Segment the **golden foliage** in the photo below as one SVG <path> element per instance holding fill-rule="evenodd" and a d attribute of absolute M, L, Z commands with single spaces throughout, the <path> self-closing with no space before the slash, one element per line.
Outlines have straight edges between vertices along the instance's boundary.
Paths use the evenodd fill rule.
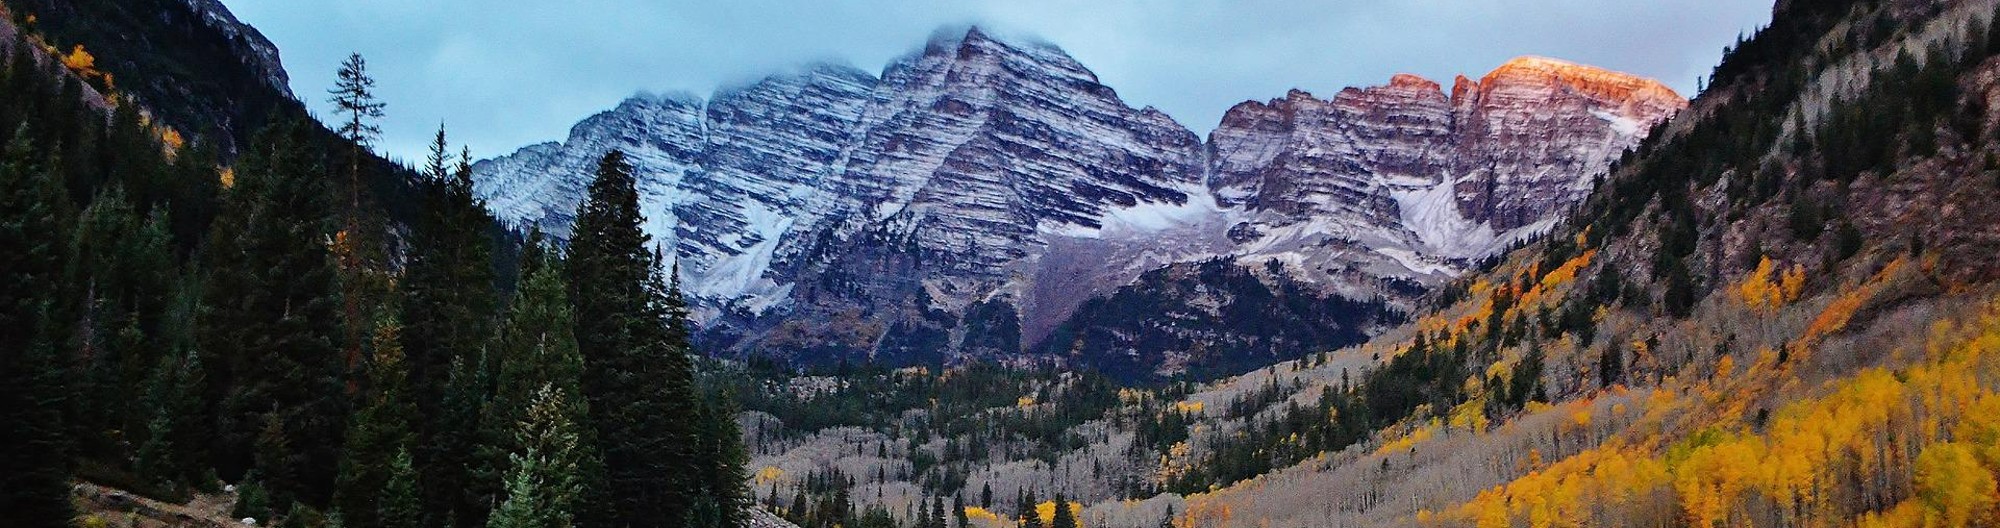
<path fill-rule="evenodd" d="M 1806 343 L 1815 343 L 1818 339 L 1843 330 L 1855 314 L 1869 300 L 1886 287 L 1888 281 L 1908 263 L 1902 258 L 1898 258 L 1890 263 L 1859 287 L 1851 289 L 1836 298 L 1816 316 L 1800 341 Z"/>
<path fill-rule="evenodd" d="M 1490 424 L 1485 411 L 1486 400 L 1481 397 L 1470 399 L 1453 408 L 1449 414 L 1449 426 L 1454 429 L 1470 431 L 1482 435 Z"/>
<path fill-rule="evenodd" d="M 1056 510 L 1056 505 L 1052 500 L 1039 503 L 1036 507 L 1036 515 L 1041 520 L 1042 526 L 1052 526 L 1053 521 Z M 1067 503 L 1071 513 L 1071 517 L 1076 521 L 1077 528 L 1084 528 L 1084 520 L 1082 514 L 1082 503 L 1071 501 Z"/>
<path fill-rule="evenodd" d="M 1192 468 L 1193 461 L 1192 448 L 1185 440 L 1174 444 L 1168 448 L 1167 452 L 1161 455 L 1155 477 L 1155 482 L 1164 485 L 1178 480 L 1185 476 Z"/>
<path fill-rule="evenodd" d="M 1205 528 L 1221 526 L 1234 518 L 1233 507 L 1225 501 L 1205 494 L 1197 494 L 1186 498 L 1187 511 L 1174 519 L 1173 524 L 1175 528 Z"/>
<path fill-rule="evenodd" d="M 989 522 L 994 523 L 1002 522 L 1002 518 L 998 515 L 984 508 L 977 506 L 967 506 L 964 511 L 968 520 Z"/>
<path fill-rule="evenodd" d="M 1407 433 L 1387 440 L 1374 452 L 1378 456 L 1404 452 L 1408 451 L 1418 444 L 1434 437 L 1439 426 L 1438 422 L 1434 419 L 1430 422 L 1422 426 L 1415 427 Z"/>
<path fill-rule="evenodd" d="M 174 159 L 177 155 L 185 146 L 186 142 L 183 136 L 176 130 L 170 127 L 161 126 L 157 128 L 159 139 L 162 145 L 164 152 L 170 160 Z"/>
<path fill-rule="evenodd" d="M 1930 445 L 1916 460 L 1914 483 L 1916 487 L 1916 495 L 1922 506 L 1926 525 L 1953 527 L 1971 526 L 1978 521 L 1992 521 L 1995 503 L 2000 501 L 1993 472 L 1979 463 L 1969 446 L 1953 442 Z M 1977 525 L 1990 525 L 1983 522 Z"/>
<path fill-rule="evenodd" d="M 1745 305 L 1755 309 L 1767 311 L 1775 310 L 1780 304 L 1781 291 L 1779 286 L 1770 281 L 1773 265 L 1769 257 L 1763 257 L 1757 267 L 1743 280 L 1736 290 L 1739 298 Z"/>
<path fill-rule="evenodd" d="M 1796 300 L 1802 296 L 1806 276 L 1804 267 L 1796 264 L 1783 273 L 1780 283 L 1780 290 L 1783 300 L 1788 303 Z"/>
<path fill-rule="evenodd" d="M 1781 273 L 1776 270 L 1774 264 L 1769 257 L 1764 257 L 1753 271 L 1745 277 L 1742 283 L 1735 290 L 1739 300 L 1752 309 L 1767 313 L 1771 313 L 1797 300 L 1803 293 L 1805 271 L 1802 266 L 1795 265 Z"/>
<path fill-rule="evenodd" d="M 74 46 L 71 52 L 62 56 L 61 60 L 65 67 L 81 75 L 96 74 L 95 57 L 86 50 L 83 45 L 79 44 Z"/>
<path fill-rule="evenodd" d="M 1592 506 L 1624 504 L 1632 497 L 1663 485 L 1669 480 L 1665 465 L 1640 450 L 1628 447 L 1615 441 L 1565 459 L 1545 469 L 1535 470 L 1512 482 L 1482 492 L 1470 502 L 1443 514 L 1448 518 L 1459 518 L 1481 528 L 1500 528 L 1514 526 L 1517 518 L 1532 527 L 1587 526 Z"/>
<path fill-rule="evenodd" d="M 774 466 L 765 466 L 757 471 L 754 477 L 756 484 L 761 485 L 767 485 L 783 477 L 785 473 L 782 469 Z"/>
<path fill-rule="evenodd" d="M 1551 289 L 1572 282 L 1580 269 L 1588 265 L 1596 254 L 1596 250 L 1588 250 L 1577 256 L 1570 259 L 1545 275 L 1540 282 L 1542 289 Z"/>
<path fill-rule="evenodd" d="M 1646 402 L 1648 421 L 1666 415 L 1703 420 L 1710 426 L 1662 449 L 1657 438 L 1617 438 L 1543 468 L 1529 466 L 1525 475 L 1479 494 L 1472 500 L 1437 516 L 1480 527 L 1618 524 L 1594 517 L 1593 504 L 1632 508 L 1648 500 L 1667 501 L 1685 524 L 1702 527 L 1744 526 L 1759 522 L 1753 511 L 1778 516 L 1780 525 L 1811 526 L 1923 527 L 2000 526 L 2000 416 L 2000 333 L 2000 303 L 1994 303 L 1969 326 L 1938 325 L 1919 362 L 1899 369 L 1869 368 L 1831 382 L 1817 396 L 1796 400 L 1775 410 L 1761 425 L 1732 412 L 1692 412 L 1691 406 L 1717 405 L 1711 398 L 1677 399 L 1662 389 Z M 1767 372 L 1754 365 L 1733 380 L 1697 382 L 1695 392 L 1713 392 L 1708 384 L 1751 383 Z M 1891 506 L 1874 512 L 1855 504 L 1856 497 L 1884 497 Z"/>

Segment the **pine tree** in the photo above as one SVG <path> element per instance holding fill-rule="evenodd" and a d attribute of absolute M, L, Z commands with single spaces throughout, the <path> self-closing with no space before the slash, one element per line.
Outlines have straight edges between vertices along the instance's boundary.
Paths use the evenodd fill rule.
<path fill-rule="evenodd" d="M 403 343 L 409 357 L 411 385 L 424 420 L 417 454 L 422 465 L 432 469 L 444 461 L 477 460 L 479 444 L 504 442 L 480 431 L 448 431 L 444 427 L 469 427 L 478 422 L 461 415 L 446 419 L 444 413 L 466 414 L 467 409 L 445 409 L 451 366 L 455 361 L 485 369 L 476 357 L 491 338 L 497 301 L 494 297 L 490 242 L 485 230 L 492 223 L 479 200 L 473 195 L 469 173 L 452 171 L 444 129 L 439 127 L 425 167 L 425 178 L 417 187 L 423 211 L 412 227 L 413 242 L 401 284 L 404 294 L 403 314 L 409 331 L 403 333 Z M 474 505 L 490 503 L 489 496 L 499 493 L 497 475 L 468 475 L 463 482 L 452 480 L 452 489 L 468 495 L 457 506 L 463 526 L 477 526 L 485 517 Z M 461 404 L 477 406 L 485 394 L 464 394 Z M 433 503 L 431 511 L 448 511 L 454 505 Z M 447 442 L 439 439 L 462 437 L 479 441 Z M 511 421 L 491 426 L 498 431 L 505 431 Z M 483 370 L 476 374 L 483 378 L 491 375 Z"/>
<path fill-rule="evenodd" d="M 175 281 L 164 210 L 143 222 L 119 183 L 106 188 L 83 213 L 70 242 L 69 265 L 64 278 L 74 301 L 74 344 L 78 375 L 72 379 L 74 393 L 79 396 L 71 420 L 87 455 L 116 460 L 128 456 L 118 432 L 146 430 L 148 418 L 139 409 L 149 372 L 170 347 L 160 341 Z"/>
<path fill-rule="evenodd" d="M 700 463 L 702 472 L 701 497 L 716 507 L 716 526 L 727 528 L 740 528 L 748 525 L 747 513 L 752 501 L 745 483 L 749 475 L 747 468 L 749 456 L 741 441 L 741 432 L 735 418 L 736 410 L 729 394 L 725 391 L 713 391 L 701 407 L 701 426 L 699 432 L 699 450 L 696 459 Z"/>
<path fill-rule="evenodd" d="M 261 134 L 255 147 L 238 165 L 238 178 L 204 253 L 209 271 L 201 345 L 221 368 L 222 376 L 211 376 L 210 381 L 229 390 L 222 395 L 217 465 L 225 478 L 243 475 L 253 461 L 259 464 L 274 499 L 284 505 L 297 496 L 310 502 L 325 503 L 334 481 L 344 421 L 341 382 L 345 369 L 340 356 L 340 292 L 326 243 L 331 237 L 319 162 L 305 147 L 305 126 L 295 121 L 279 124 Z M 260 443 L 266 456 L 253 457 Z M 268 452 L 279 446 L 290 452 Z"/>
<path fill-rule="evenodd" d="M 677 524 L 686 518 L 698 480 L 692 458 L 693 436 L 688 413 L 695 403 L 685 340 L 674 340 L 673 292 L 658 272 L 658 261 L 647 251 L 648 237 L 643 233 L 632 169 L 620 151 L 605 155 L 577 216 L 567 266 L 571 298 L 575 303 L 578 343 L 585 361 L 583 385 L 605 461 L 608 510 L 613 512 L 612 525 L 645 527 Z"/>
<path fill-rule="evenodd" d="M 146 437 L 136 455 L 136 467 L 141 474 L 162 482 L 188 482 L 199 478 L 201 465 L 206 463 L 200 426 L 206 419 L 200 396 L 205 390 L 205 372 L 199 352 L 191 347 L 181 347 L 179 354 L 162 356 L 147 386 L 143 407 L 150 418 L 145 429 Z"/>
<path fill-rule="evenodd" d="M 1059 493 L 1054 502 L 1055 507 L 1053 516 L 1050 524 L 1050 528 L 1078 528 L 1078 524 L 1070 505 L 1065 496 Z"/>
<path fill-rule="evenodd" d="M 518 424 L 525 419 L 536 392 L 546 385 L 566 395 L 582 394 L 583 363 L 573 330 L 573 311 L 564 289 L 561 266 L 552 253 L 540 248 L 540 236 L 531 235 L 523 255 L 523 276 L 515 289 L 517 295 L 507 314 L 494 350 L 497 373 L 494 396 L 486 402 L 482 423 L 485 434 L 480 454 L 483 467 L 477 477 L 505 484 L 512 455 L 522 451 L 512 427 L 502 428 L 498 424 Z M 603 489 L 603 469 L 594 433 L 587 427 L 580 429 L 578 482 L 580 502 L 575 513 L 580 525 L 600 525 L 601 513 L 590 509 Z M 566 396 L 568 420 L 577 424 L 590 424 L 588 404 L 580 397 Z"/>
<path fill-rule="evenodd" d="M 68 199 L 59 180 L 41 164 L 37 164 L 26 126 L 18 127 L 0 155 L 0 248 L 0 284 L 9 285 L 0 289 L 0 509 L 16 525 L 29 528 L 69 526 L 73 512 L 68 496 L 68 474 L 63 407 L 62 372 L 56 358 L 51 312 L 56 301 L 60 254 L 52 241 L 64 239 Z"/>
<path fill-rule="evenodd" d="M 1030 489 L 1022 500 L 1019 508 L 1021 521 L 1020 528 L 1043 528 L 1043 524 L 1039 516 L 1037 511 L 1039 503 L 1036 499 L 1034 492 Z"/>
<path fill-rule="evenodd" d="M 579 424 L 570 421 L 571 406 L 562 392 L 546 385 L 536 393 L 527 418 L 519 426 L 517 441 L 524 448 L 514 455 L 507 481 L 505 501 L 495 511 L 487 524 L 488 528 L 567 528 L 573 525 L 582 487 L 578 477 L 581 466 Z"/>
<path fill-rule="evenodd" d="M 388 525 L 378 508 L 378 499 L 391 482 L 396 456 L 407 456 L 414 438 L 410 423 L 416 413 L 407 391 L 407 373 L 400 343 L 402 327 L 389 310 L 377 317 L 368 371 L 365 405 L 353 415 L 349 426 L 333 503 L 343 512 L 348 525 L 360 528 L 370 528 Z"/>
<path fill-rule="evenodd" d="M 1613 385 L 1622 382 L 1625 370 L 1623 353 L 1615 343 L 1605 348 L 1600 357 L 1598 368 L 1601 386 L 1608 388 Z"/>
<path fill-rule="evenodd" d="M 963 493 L 954 495 L 952 507 L 952 514 L 955 521 L 953 528 L 967 528 L 969 520 Z"/>
<path fill-rule="evenodd" d="M 384 528 L 418 528 L 424 525 L 420 490 L 418 484 L 419 473 L 414 465 L 412 454 L 407 447 L 397 451 L 389 463 L 386 483 L 380 490 L 376 504 L 377 517 Z"/>
<path fill-rule="evenodd" d="M 486 375 L 484 354 L 471 358 L 453 358 L 436 415 L 427 417 L 435 433 L 415 451 L 424 491 L 424 511 L 431 516 L 428 525 L 471 526 L 474 520 L 483 520 L 496 497 L 484 494 L 490 487 L 478 483 L 473 471 L 478 464 L 476 447 L 481 429 L 482 401 L 487 397 L 490 377 Z"/>
<path fill-rule="evenodd" d="M 375 80 L 368 74 L 365 58 L 354 52 L 337 69 L 335 86 L 328 91 L 336 113 L 344 117 L 335 132 L 347 142 L 346 183 L 342 193 L 346 201 L 339 230 L 333 240 L 342 291 L 341 320 L 344 324 L 345 339 L 339 343 L 344 352 L 345 366 L 349 371 L 358 371 L 364 354 L 364 333 L 371 323 L 372 305 L 387 296 L 388 280 L 378 237 L 384 226 L 379 225 L 379 219 L 364 214 L 364 203 L 369 199 L 363 176 L 369 149 L 381 131 L 376 121 L 383 117 L 385 105 L 374 96 Z"/>

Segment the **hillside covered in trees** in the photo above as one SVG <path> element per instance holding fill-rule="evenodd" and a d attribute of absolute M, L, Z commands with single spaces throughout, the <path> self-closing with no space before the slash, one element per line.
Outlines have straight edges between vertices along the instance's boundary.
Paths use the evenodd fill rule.
<path fill-rule="evenodd" d="M 304 116 L 296 100 L 258 111 L 261 130 L 240 141 L 201 111 L 158 112 L 120 87 L 138 85 L 172 60 L 223 61 L 229 56 L 123 59 L 110 53 L 143 53 L 128 44 L 108 52 L 46 32 L 38 13 L 0 4 L 5 69 L 0 69 L 0 219 L 0 329 L 0 508 L 8 526 L 42 527 L 134 521 L 77 510 L 71 482 L 90 482 L 170 505 L 228 490 L 232 518 L 279 526 L 743 526 L 747 521 L 742 448 L 728 397 L 698 385 L 679 288 L 642 233 L 629 166 L 617 155 L 604 158 L 569 247 L 555 248 L 531 233 L 517 250 L 470 191 L 468 153 L 453 152 L 441 128 L 427 160 L 417 169 L 389 165 L 369 150 L 384 111 L 361 56 L 349 58 L 328 94 L 341 111 L 330 129 Z M 116 26 L 126 6 L 94 3 L 63 6 L 64 28 Z"/>

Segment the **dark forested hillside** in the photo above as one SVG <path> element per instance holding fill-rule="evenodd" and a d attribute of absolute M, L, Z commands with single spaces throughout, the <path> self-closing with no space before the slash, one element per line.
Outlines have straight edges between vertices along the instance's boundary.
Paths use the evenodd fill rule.
<path fill-rule="evenodd" d="M 515 250 L 471 191 L 468 153 L 453 152 L 442 129 L 422 170 L 391 165 L 367 149 L 383 111 L 362 57 L 349 59 L 332 90 L 342 121 L 336 131 L 308 118 L 277 79 L 241 77 L 260 63 L 238 33 L 219 45 L 212 4 L 79 2 L 49 5 L 43 15 L 0 3 L 0 52 L 0 237 L 1 257 L 0 332 L 0 505 L 8 526 L 47 527 L 139 522 L 135 501 L 208 508 L 201 515 L 287 526 L 743 526 L 747 518 L 741 441 L 725 393 L 696 386 L 680 292 L 642 236 L 609 237 L 570 253 L 530 236 L 523 272 L 502 265 Z M 643 220 L 610 161 L 584 209 L 625 212 L 593 218 L 579 233 L 636 233 Z M 102 485 L 130 495 L 78 511 L 72 484 L 87 499 Z M 579 306 L 604 325 L 576 331 Z"/>
<path fill-rule="evenodd" d="M 300 115 L 304 109 L 292 98 L 274 52 L 267 58 L 257 56 L 258 48 L 270 46 L 260 35 L 240 33 L 222 25 L 235 21 L 210 21 L 187 0 L 12 0 L 7 2 L 16 23 L 28 25 L 68 52 L 77 44 L 96 57 L 96 67 L 106 72 L 119 87 L 187 135 L 206 137 L 224 152 L 234 153 L 259 129 L 279 117 Z"/>
<path fill-rule="evenodd" d="M 1316 351 L 1341 348 L 1365 341 L 1372 330 L 1402 322 L 1402 315 L 1382 300 L 1359 301 L 1328 294 L 1281 271 L 1275 260 L 1261 273 L 1224 259 L 1170 266 L 1143 274 L 1134 282 L 1105 297 L 1090 300 L 1040 342 L 1035 351 L 1064 359 L 1074 366 L 1102 371 L 1129 380 L 1152 380 L 1170 375 L 1203 381 L 1233 374 Z"/>

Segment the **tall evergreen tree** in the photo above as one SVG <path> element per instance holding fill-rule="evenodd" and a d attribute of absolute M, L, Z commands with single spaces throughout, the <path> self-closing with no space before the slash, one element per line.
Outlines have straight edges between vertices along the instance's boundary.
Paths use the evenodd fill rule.
<path fill-rule="evenodd" d="M 335 474 L 344 421 L 341 381 L 345 369 L 340 356 L 340 291 L 326 242 L 332 238 L 320 161 L 305 145 L 307 134 L 304 124 L 292 120 L 269 128 L 238 166 L 236 182 L 205 251 L 208 273 L 202 345 L 222 368 L 222 375 L 209 378 L 229 391 L 222 395 L 217 464 L 226 478 L 240 477 L 256 461 L 277 505 L 297 498 L 323 504 L 330 494 Z"/>
<path fill-rule="evenodd" d="M 333 504 L 343 513 L 346 524 L 358 528 L 371 528 L 391 525 L 383 515 L 382 491 L 390 485 L 396 457 L 408 455 L 414 438 L 411 423 L 417 413 L 407 391 L 407 373 L 400 342 L 402 327 L 390 311 L 378 315 L 364 393 L 366 402 L 351 418 Z"/>
<path fill-rule="evenodd" d="M 20 527 L 36 528 L 68 526 L 73 512 L 68 496 L 68 472 L 62 411 L 64 403 L 50 317 L 56 298 L 62 256 L 52 241 L 64 239 L 67 199 L 63 186 L 32 147 L 25 125 L 16 129 L 0 156 L 0 248 L 0 284 L 9 285 L 0 289 L 0 511 Z M 16 68 L 13 76 L 25 76 Z"/>
<path fill-rule="evenodd" d="M 524 421 L 520 422 L 516 441 L 523 449 L 514 455 L 507 479 L 506 499 L 496 510 L 487 524 L 488 528 L 568 528 L 573 526 L 582 488 L 579 478 L 581 467 L 581 442 L 578 425 L 570 420 L 573 406 L 567 402 L 565 393 L 545 384 L 535 395 Z"/>
<path fill-rule="evenodd" d="M 80 218 L 70 245 L 69 266 L 64 280 L 73 298 L 75 373 L 72 392 L 79 396 L 72 420 L 85 448 L 83 455 L 119 461 L 130 457 L 125 431 L 146 431 L 150 419 L 141 407 L 150 372 L 174 347 L 164 340 L 171 332 L 165 323 L 178 281 L 171 251 L 171 236 L 165 208 L 158 208 L 144 221 L 120 183 L 113 183 L 96 197 Z"/>
<path fill-rule="evenodd" d="M 199 427 L 206 419 L 200 396 L 206 385 L 200 354 L 192 347 L 180 347 L 178 353 L 162 356 L 148 383 L 143 407 L 150 418 L 146 423 L 145 439 L 137 451 L 136 468 L 141 474 L 165 482 L 190 482 L 200 478 L 199 468 L 208 461 L 202 455 L 204 438 Z"/>
<path fill-rule="evenodd" d="M 485 230 L 492 224 L 482 202 L 473 193 L 469 168 L 452 166 L 444 128 L 438 129 L 423 171 L 425 178 L 417 187 L 423 210 L 412 227 L 413 240 L 402 283 L 406 295 L 404 320 L 410 330 L 404 336 L 415 386 L 434 401 L 452 357 L 468 357 L 490 339 L 497 302 L 494 297 L 491 241 Z"/>
<path fill-rule="evenodd" d="M 954 495 L 952 507 L 952 515 L 955 522 L 953 528 L 967 528 L 969 520 L 963 493 Z"/>
<path fill-rule="evenodd" d="M 513 456 L 523 451 L 516 430 L 525 419 L 538 390 L 549 386 L 565 395 L 567 421 L 582 425 L 590 424 L 588 404 L 581 398 L 583 363 L 573 330 L 574 319 L 561 274 L 560 262 L 542 248 L 539 236 L 530 236 L 522 265 L 525 274 L 515 289 L 517 295 L 507 314 L 494 349 L 497 375 L 494 395 L 484 405 L 480 479 L 505 484 Z M 594 433 L 586 427 L 579 430 L 578 467 L 579 502 L 575 514 L 580 525 L 603 525 L 603 514 L 590 508 L 602 491 L 603 467 Z"/>
<path fill-rule="evenodd" d="M 1054 513 L 1049 528 L 1078 528 L 1078 524 L 1067 498 L 1059 492 L 1054 502 Z"/>
<path fill-rule="evenodd" d="M 606 465 L 606 494 L 614 525 L 641 527 L 675 525 L 685 521 L 698 480 L 692 458 L 694 397 L 685 339 L 675 340 L 674 293 L 658 272 L 658 260 L 648 252 L 632 171 L 622 152 L 614 151 L 604 156 L 577 216 L 567 267 L 576 314 L 576 333 L 585 362 L 583 386 Z"/>
<path fill-rule="evenodd" d="M 440 466 L 456 460 L 474 460 L 478 442 L 441 442 L 442 437 L 477 439 L 477 431 L 449 430 L 444 427 L 470 427 L 478 422 L 462 416 L 446 420 L 445 413 L 466 413 L 468 409 L 445 409 L 440 406 L 451 400 L 444 392 L 452 386 L 450 367 L 456 362 L 483 369 L 487 364 L 474 360 L 492 337 L 492 326 L 497 304 L 494 296 L 490 241 L 485 231 L 492 221 L 473 193 L 469 171 L 453 171 L 444 129 L 440 127 L 431 146 L 423 180 L 417 187 L 422 211 L 412 227 L 413 241 L 401 285 L 404 290 L 404 346 L 410 360 L 411 385 L 425 419 L 417 454 L 420 466 L 432 468 L 431 477 L 442 478 Z M 499 492 L 488 480 L 469 476 L 466 481 L 447 480 L 429 488 L 437 492 L 442 487 L 473 494 L 459 509 L 490 502 L 481 498 Z M 477 526 L 484 518 L 482 511 L 460 511 L 461 526 Z M 475 406 L 484 399 L 483 386 L 465 388 L 476 392 L 462 395 L 461 404 Z M 447 511 L 452 505 L 433 503 L 431 511 Z M 491 374 L 483 371 L 474 374 L 485 380 Z"/>
<path fill-rule="evenodd" d="M 424 510 L 430 517 L 426 525 L 459 526 L 475 526 L 483 521 L 495 498 L 485 493 L 490 487 L 478 483 L 474 471 L 478 466 L 477 451 L 481 421 L 482 402 L 491 392 L 484 353 L 471 358 L 454 358 L 436 414 L 427 417 L 436 434 L 423 441 L 434 445 L 420 446 L 417 460 L 423 486 Z"/>
<path fill-rule="evenodd" d="M 382 229 L 375 218 L 364 213 L 364 204 L 368 199 L 363 173 L 369 149 L 381 131 L 377 121 L 383 117 L 385 105 L 374 94 L 375 81 L 367 71 L 365 58 L 354 52 L 337 69 L 335 86 L 328 91 L 336 112 L 343 117 L 335 132 L 347 142 L 347 158 L 344 164 L 345 184 L 341 190 L 345 201 L 339 229 L 334 239 L 333 253 L 338 263 L 343 295 L 341 309 L 346 332 L 342 343 L 347 370 L 358 371 L 364 354 L 364 331 L 372 324 L 370 304 L 386 295 L 387 273 L 382 267 L 378 234 Z"/>
<path fill-rule="evenodd" d="M 1023 498 L 1019 507 L 1021 520 L 1020 528 L 1043 528 L 1044 526 L 1037 512 L 1038 504 L 1034 493 L 1031 489 Z"/>
<path fill-rule="evenodd" d="M 414 468 L 413 456 L 407 448 L 398 451 L 390 461 L 387 483 L 380 491 L 377 504 L 381 525 L 386 528 L 418 528 L 424 525 L 420 491 L 418 487 L 419 472 Z"/>
<path fill-rule="evenodd" d="M 701 469 L 700 498 L 713 506 L 715 526 L 726 528 L 742 528 L 748 525 L 747 509 L 753 506 L 749 490 L 746 486 L 748 454 L 741 440 L 741 432 L 736 420 L 736 411 L 732 399 L 726 391 L 718 390 L 713 392 L 702 402 L 698 438 L 698 451 L 696 457 Z"/>

